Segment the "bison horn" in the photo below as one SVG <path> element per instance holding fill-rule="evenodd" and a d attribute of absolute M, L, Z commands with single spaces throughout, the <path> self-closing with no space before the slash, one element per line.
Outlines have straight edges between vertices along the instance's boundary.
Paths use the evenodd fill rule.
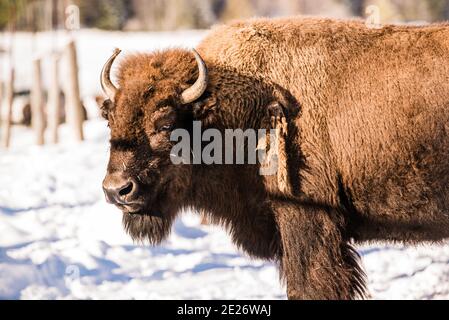
<path fill-rule="evenodd" d="M 118 89 L 115 87 L 110 78 L 110 73 L 112 65 L 117 56 L 120 54 L 121 50 L 117 48 L 114 51 L 112 55 L 107 61 L 104 66 L 101 73 L 101 86 L 104 93 L 113 103 Z"/>
<path fill-rule="evenodd" d="M 203 94 L 206 89 L 208 82 L 208 72 L 207 67 L 205 63 L 201 57 L 195 49 L 192 49 L 192 53 L 194 54 L 199 70 L 199 74 L 198 78 L 194 84 L 182 92 L 181 99 L 182 104 L 187 104 L 192 102 L 196 100 Z"/>

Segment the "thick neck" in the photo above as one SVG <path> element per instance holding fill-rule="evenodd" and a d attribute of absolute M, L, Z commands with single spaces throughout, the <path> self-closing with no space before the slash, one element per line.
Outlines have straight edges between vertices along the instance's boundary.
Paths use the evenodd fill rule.
<path fill-rule="evenodd" d="M 274 100 L 273 88 L 272 84 L 267 83 L 263 80 L 255 77 L 240 74 L 233 70 L 229 70 L 219 66 L 212 66 L 210 70 L 209 91 L 213 92 L 213 96 L 216 106 L 213 112 L 214 120 L 209 127 L 215 127 L 219 129 L 246 129 L 251 128 L 256 129 L 260 128 L 264 119 L 267 115 L 266 112 L 268 104 Z"/>
<path fill-rule="evenodd" d="M 190 203 L 194 208 L 208 213 L 221 219 L 224 217 L 236 217 L 242 214 L 253 212 L 255 208 L 253 204 L 263 201 L 265 195 L 265 191 L 261 179 L 258 179 L 256 165 L 192 165 L 192 181 Z"/>
<path fill-rule="evenodd" d="M 208 216 L 211 222 L 225 227 L 229 233 L 234 244 L 252 256 L 265 259 L 272 259 L 277 257 L 279 252 L 279 245 L 277 245 L 278 233 L 275 215 L 270 201 L 266 193 L 255 166 L 239 165 L 224 165 L 212 166 L 198 165 L 193 168 L 193 184 L 191 190 L 191 207 Z"/>

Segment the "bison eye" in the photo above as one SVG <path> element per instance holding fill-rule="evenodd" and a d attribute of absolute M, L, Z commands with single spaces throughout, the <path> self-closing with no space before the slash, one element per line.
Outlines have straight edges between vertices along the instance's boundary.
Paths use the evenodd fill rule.
<path fill-rule="evenodd" d="M 164 125 L 160 127 L 159 126 L 158 131 L 162 132 L 165 131 L 170 131 L 175 127 L 172 125 Z"/>

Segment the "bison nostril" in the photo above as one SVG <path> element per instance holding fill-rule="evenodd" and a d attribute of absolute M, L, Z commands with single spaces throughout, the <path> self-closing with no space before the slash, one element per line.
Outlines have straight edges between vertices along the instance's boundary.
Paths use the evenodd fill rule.
<path fill-rule="evenodd" d="M 105 195 L 106 199 L 109 203 L 125 205 L 134 201 L 138 195 L 138 185 L 134 179 L 130 178 L 124 179 L 121 174 L 111 174 L 107 175 L 103 182 L 103 188 Z"/>
<path fill-rule="evenodd" d="M 119 190 L 119 196 L 121 196 L 122 197 L 127 195 L 131 193 L 133 189 L 133 185 L 134 186 L 132 182 L 128 182 L 124 187 Z"/>

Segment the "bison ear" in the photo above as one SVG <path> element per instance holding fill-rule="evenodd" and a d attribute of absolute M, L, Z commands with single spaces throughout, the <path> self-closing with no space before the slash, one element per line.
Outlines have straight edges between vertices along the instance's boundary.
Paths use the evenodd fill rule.
<path fill-rule="evenodd" d="M 205 120 L 211 118 L 217 106 L 216 99 L 214 96 L 210 95 L 206 95 L 203 99 L 196 101 L 195 102 L 191 104 L 191 108 L 194 119 L 199 120 Z"/>
<path fill-rule="evenodd" d="M 267 106 L 269 126 L 270 129 L 275 130 L 274 142 L 275 150 L 268 150 L 268 159 L 275 155 L 277 159 L 277 170 L 276 172 L 277 188 L 282 195 L 291 195 L 292 191 L 288 168 L 288 151 L 287 147 L 288 141 L 288 115 L 286 107 L 280 101 L 274 101 Z M 270 142 L 270 147 L 272 146 Z"/>
<path fill-rule="evenodd" d="M 101 114 L 101 115 L 104 119 L 108 120 L 108 116 L 109 112 L 112 108 L 113 106 L 113 102 L 109 99 L 105 99 L 107 100 L 104 100 L 100 108 Z"/>

